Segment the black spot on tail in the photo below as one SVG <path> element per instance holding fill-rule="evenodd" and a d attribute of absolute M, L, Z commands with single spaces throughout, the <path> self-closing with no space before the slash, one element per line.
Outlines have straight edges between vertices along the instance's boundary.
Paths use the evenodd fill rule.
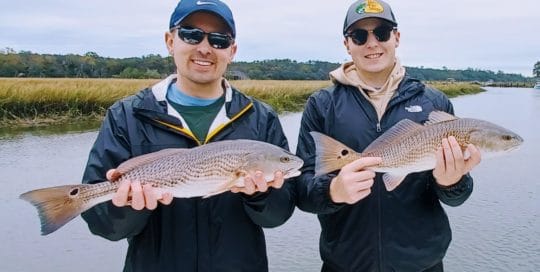
<path fill-rule="evenodd" d="M 340 154 L 337 158 L 338 159 L 340 159 L 348 155 L 349 153 L 350 152 L 346 149 L 343 149 Z"/>
<path fill-rule="evenodd" d="M 69 192 L 70 196 L 74 196 L 78 195 L 79 191 L 79 189 L 77 188 L 75 188 Z"/>

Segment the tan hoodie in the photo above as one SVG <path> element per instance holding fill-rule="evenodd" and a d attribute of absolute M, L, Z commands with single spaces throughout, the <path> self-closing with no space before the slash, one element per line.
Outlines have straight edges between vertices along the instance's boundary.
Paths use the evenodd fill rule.
<path fill-rule="evenodd" d="M 373 105 L 376 110 L 378 116 L 378 120 L 380 121 L 390 100 L 394 96 L 399 84 L 404 77 L 405 73 L 405 68 L 400 63 L 399 59 L 396 58 L 395 64 L 385 84 L 379 89 L 373 87 L 366 84 L 359 76 L 357 72 L 356 67 L 352 61 L 343 64 L 335 70 L 330 72 L 330 77 L 333 82 L 338 82 L 345 85 L 349 85 L 357 87 L 362 95 Z"/>

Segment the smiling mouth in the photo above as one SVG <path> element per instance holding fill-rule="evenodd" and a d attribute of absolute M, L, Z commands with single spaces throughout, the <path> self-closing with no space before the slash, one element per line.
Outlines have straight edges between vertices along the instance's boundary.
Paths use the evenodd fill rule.
<path fill-rule="evenodd" d="M 208 66 L 212 65 L 212 62 L 208 61 L 200 60 L 193 60 L 194 63 L 201 66 Z"/>
<path fill-rule="evenodd" d="M 365 56 L 365 58 L 370 59 L 374 59 L 379 58 L 384 54 L 382 53 L 377 53 L 375 54 L 370 54 Z"/>

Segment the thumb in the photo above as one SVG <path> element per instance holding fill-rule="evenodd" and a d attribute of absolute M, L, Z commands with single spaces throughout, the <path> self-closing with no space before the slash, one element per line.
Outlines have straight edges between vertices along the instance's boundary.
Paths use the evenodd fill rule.
<path fill-rule="evenodd" d="M 120 178 L 122 174 L 118 171 L 115 169 L 111 169 L 107 171 L 106 176 L 107 180 L 112 181 L 116 181 Z"/>
<path fill-rule="evenodd" d="M 358 171 L 364 169 L 368 167 L 375 166 L 381 163 L 382 162 L 382 158 L 378 157 L 363 157 L 361 158 L 356 160 L 349 164 L 350 169 L 354 171 Z"/>

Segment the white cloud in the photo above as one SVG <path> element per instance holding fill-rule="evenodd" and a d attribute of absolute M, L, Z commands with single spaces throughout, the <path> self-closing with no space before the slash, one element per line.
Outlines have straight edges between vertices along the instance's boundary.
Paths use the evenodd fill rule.
<path fill-rule="evenodd" d="M 521 0 L 501 2 L 486 0 L 452 1 L 448 0 L 431 1 L 427 0 L 407 1 L 387 0 L 392 4 L 402 36 L 398 53 L 404 64 L 410 66 L 489 69 L 522 74 L 530 76 L 533 64 L 540 59 L 540 37 L 537 33 L 539 2 L 535 0 Z M 153 54 L 166 54 L 162 33 L 167 30 L 169 17 L 177 2 L 170 0 L 150 1 L 144 0 L 88 1 L 66 0 L 30 1 L 7 1 L 0 12 L 0 47 L 12 47 L 16 50 L 27 50 L 43 53 L 83 53 L 92 50 L 103 56 L 126 57 Z M 340 62 L 348 58 L 342 43 L 341 30 L 346 10 L 352 1 L 300 0 L 278 0 L 266 1 L 244 0 L 227 0 L 235 16 L 237 26 L 239 50 L 237 60 L 257 60 L 277 58 L 287 58 L 301 61 L 318 60 Z"/>

